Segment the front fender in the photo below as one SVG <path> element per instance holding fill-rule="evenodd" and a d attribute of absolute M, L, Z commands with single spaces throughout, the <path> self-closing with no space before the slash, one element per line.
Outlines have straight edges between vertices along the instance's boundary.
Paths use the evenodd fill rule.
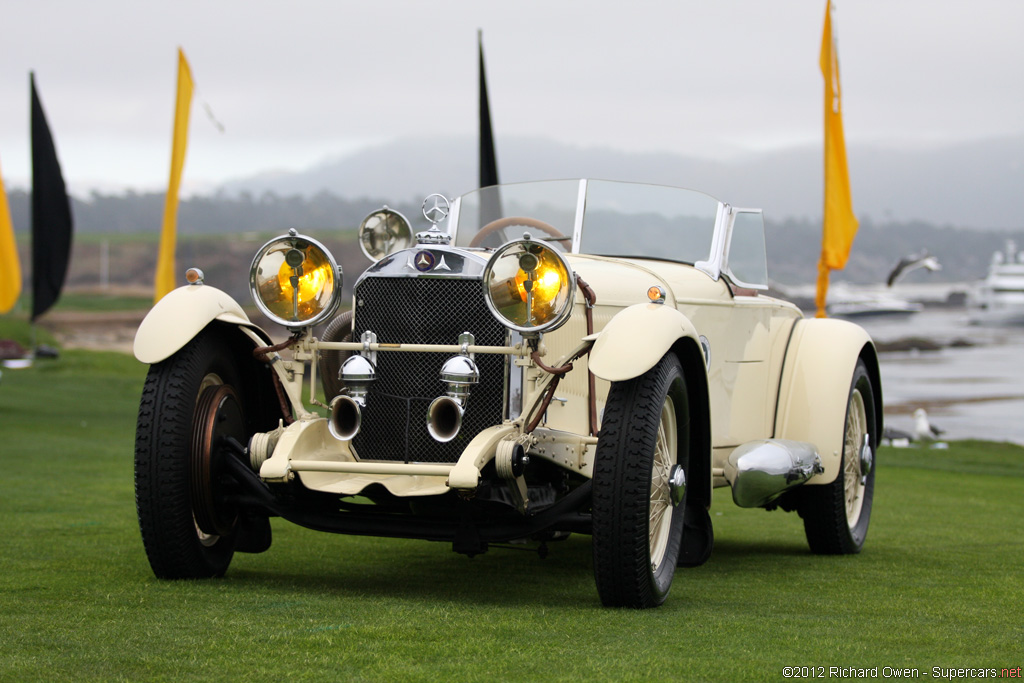
<path fill-rule="evenodd" d="M 163 297 L 148 313 L 138 328 L 133 345 L 134 354 L 137 359 L 148 364 L 157 363 L 167 358 L 182 348 L 212 321 L 216 320 L 256 329 L 267 339 L 266 334 L 250 321 L 240 305 L 230 296 L 221 290 L 207 285 L 186 285 L 172 291 Z"/>
<path fill-rule="evenodd" d="M 825 471 L 812 478 L 808 484 L 823 484 L 833 482 L 838 474 L 844 442 L 845 419 L 853 374 L 859 357 L 865 356 L 875 393 L 877 424 L 881 432 L 881 389 L 874 346 L 870 336 L 859 326 L 847 321 L 832 319 L 802 319 L 796 324 L 786 353 L 777 408 L 775 436 L 779 438 L 816 444 Z"/>
<path fill-rule="evenodd" d="M 698 340 L 696 329 L 689 319 L 673 307 L 662 304 L 637 304 L 624 309 L 614 316 L 599 334 L 589 355 L 589 370 L 598 377 L 611 382 L 627 380 L 638 376 L 651 369 L 683 336 Z"/>

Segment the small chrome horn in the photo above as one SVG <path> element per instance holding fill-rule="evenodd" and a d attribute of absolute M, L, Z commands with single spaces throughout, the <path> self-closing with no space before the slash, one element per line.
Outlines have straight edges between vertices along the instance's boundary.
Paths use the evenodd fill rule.
<path fill-rule="evenodd" d="M 446 394 L 435 399 L 428 408 L 427 421 L 428 433 L 438 442 L 444 443 L 453 440 L 460 430 L 466 403 L 472 387 L 479 382 L 479 371 L 468 348 L 475 341 L 472 334 L 465 332 L 459 336 L 459 343 L 462 348 L 460 355 L 454 356 L 445 361 L 440 372 L 441 380 L 447 384 Z"/>
<path fill-rule="evenodd" d="M 444 443 L 448 442 L 455 438 L 461 428 L 464 406 L 456 400 L 448 396 L 441 396 L 432 401 L 428 409 L 427 428 L 429 433 L 437 442 Z"/>
<path fill-rule="evenodd" d="M 354 355 L 346 359 L 339 370 L 339 377 L 349 393 L 336 396 L 330 403 L 330 414 L 328 425 L 330 433 L 339 440 L 351 440 L 358 432 L 361 425 L 361 413 L 366 404 L 366 398 L 369 386 L 377 378 L 373 362 L 361 355 Z"/>
<path fill-rule="evenodd" d="M 351 440 L 359 431 L 361 423 L 362 404 L 348 395 L 340 394 L 333 399 L 330 404 L 330 416 L 328 422 L 329 431 L 337 440 Z"/>

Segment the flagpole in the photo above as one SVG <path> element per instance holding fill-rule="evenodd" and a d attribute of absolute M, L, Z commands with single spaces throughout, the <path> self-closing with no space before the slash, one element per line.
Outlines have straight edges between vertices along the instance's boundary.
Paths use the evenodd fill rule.
<path fill-rule="evenodd" d="M 822 244 L 815 297 L 817 309 L 816 317 L 826 317 L 826 301 L 831 271 L 845 268 L 858 227 L 858 222 L 853 212 L 842 120 L 841 95 L 837 46 L 832 18 L 833 6 L 831 0 L 827 0 L 819 63 L 824 82 L 824 189 Z"/>
<path fill-rule="evenodd" d="M 170 174 L 165 203 L 159 250 L 154 281 L 154 303 L 175 288 L 176 226 L 181 177 L 184 168 L 193 85 L 191 71 L 183 51 L 180 47 L 178 53 L 178 72 Z"/>

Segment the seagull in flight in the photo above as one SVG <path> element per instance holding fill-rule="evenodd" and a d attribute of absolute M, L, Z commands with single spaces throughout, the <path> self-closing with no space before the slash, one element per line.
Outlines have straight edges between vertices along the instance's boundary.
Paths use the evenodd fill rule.
<path fill-rule="evenodd" d="M 931 271 L 941 270 L 941 266 L 936 257 L 930 255 L 926 249 L 921 252 L 901 258 L 889 275 L 887 279 L 887 286 L 892 287 L 896 280 L 906 273 L 919 268 L 925 268 Z"/>

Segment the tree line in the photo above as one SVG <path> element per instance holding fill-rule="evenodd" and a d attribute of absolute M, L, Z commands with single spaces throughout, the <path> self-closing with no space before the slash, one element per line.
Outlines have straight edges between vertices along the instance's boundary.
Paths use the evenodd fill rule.
<path fill-rule="evenodd" d="M 968 281 L 983 278 L 994 251 L 1001 250 L 1007 238 L 1013 238 L 1024 249 L 1024 232 L 1007 233 L 935 225 L 922 222 L 876 222 L 866 216 L 861 222 L 848 265 L 835 278 L 861 284 L 882 283 L 901 257 L 926 249 L 940 260 L 944 269 L 937 273 L 912 273 L 907 280 L 943 282 Z M 349 199 L 324 191 L 312 196 L 238 193 L 187 197 L 179 203 L 178 230 L 182 237 L 278 233 L 293 227 L 317 237 L 319 231 L 353 231 L 368 213 L 383 206 L 384 200 L 368 198 Z M 126 193 L 117 195 L 94 192 L 86 198 L 71 197 L 76 234 L 132 235 L 159 234 L 164 205 L 164 193 Z M 767 221 L 767 247 L 770 278 L 787 285 L 815 282 L 820 244 L 821 222 L 804 218 Z M 15 232 L 25 233 L 29 228 L 29 194 L 19 189 L 7 193 Z M 391 202 L 390 206 L 413 220 L 413 231 L 427 229 L 416 202 Z"/>

